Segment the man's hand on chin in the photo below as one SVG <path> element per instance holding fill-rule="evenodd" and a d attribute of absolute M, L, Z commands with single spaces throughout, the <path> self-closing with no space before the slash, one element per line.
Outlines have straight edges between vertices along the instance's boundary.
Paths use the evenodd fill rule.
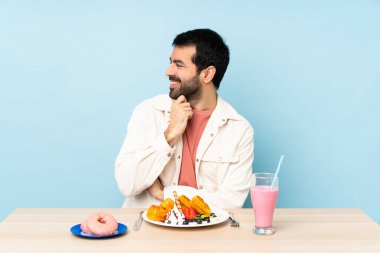
<path fill-rule="evenodd" d="M 173 100 L 170 117 L 170 121 L 168 127 L 164 133 L 166 139 L 168 143 L 172 148 L 174 145 L 182 135 L 186 129 L 188 121 L 192 117 L 193 113 L 190 103 L 186 99 L 184 95 L 180 95 L 177 100 Z"/>

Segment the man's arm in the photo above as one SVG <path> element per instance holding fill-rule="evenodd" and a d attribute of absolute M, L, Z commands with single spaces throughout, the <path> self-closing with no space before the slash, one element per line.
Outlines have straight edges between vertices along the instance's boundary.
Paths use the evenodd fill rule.
<path fill-rule="evenodd" d="M 134 111 L 128 126 L 128 133 L 120 152 L 115 162 L 115 175 L 120 191 L 126 196 L 132 196 L 137 195 L 151 186 L 155 196 L 161 196 L 160 187 L 154 187 L 158 184 L 152 185 L 156 180 L 163 170 L 170 159 L 175 150 L 175 144 L 182 135 L 186 128 L 188 119 L 192 117 L 192 111 L 190 105 L 186 100 L 184 96 L 181 96 L 172 103 L 170 121 L 169 125 L 165 132 L 159 133 L 152 132 L 152 128 L 155 129 L 161 126 L 155 126 L 154 111 L 150 110 L 146 104 L 139 105 Z"/>
<path fill-rule="evenodd" d="M 115 162 L 115 177 L 119 188 L 124 196 L 133 196 L 139 194 L 153 184 L 163 170 L 175 151 L 175 147 L 170 147 L 165 138 L 163 132 L 158 132 L 161 126 L 157 126 L 155 119 L 157 112 L 152 109 L 148 103 L 144 102 L 136 107 L 132 114 L 128 127 L 127 134 L 121 149 Z"/>

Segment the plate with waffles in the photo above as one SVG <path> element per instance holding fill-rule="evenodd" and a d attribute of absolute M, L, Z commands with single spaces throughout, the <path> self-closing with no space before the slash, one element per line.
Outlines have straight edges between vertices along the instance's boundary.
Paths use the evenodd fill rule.
<path fill-rule="evenodd" d="M 209 205 L 201 195 L 200 192 L 193 188 L 184 186 L 178 186 L 174 187 L 166 187 L 164 191 L 164 200 L 159 205 L 151 205 L 148 210 L 144 211 L 142 216 L 144 220 L 150 223 L 161 226 L 187 228 L 209 226 L 219 224 L 227 220 L 229 216 L 228 212 L 220 208 Z"/>

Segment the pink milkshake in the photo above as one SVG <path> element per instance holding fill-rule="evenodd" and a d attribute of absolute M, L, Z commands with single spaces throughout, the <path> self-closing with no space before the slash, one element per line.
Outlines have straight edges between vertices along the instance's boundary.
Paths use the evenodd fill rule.
<path fill-rule="evenodd" d="M 251 186 L 251 199 L 254 211 L 255 219 L 255 224 L 254 233 L 261 235 L 269 235 L 274 233 L 274 230 L 272 226 L 273 217 L 278 195 L 278 177 L 271 173 L 255 173 L 253 176 L 253 180 Z"/>
<path fill-rule="evenodd" d="M 278 188 L 271 188 L 271 186 L 255 186 L 251 188 L 251 200 L 253 204 L 254 211 L 255 217 L 255 226 L 262 228 L 268 228 L 272 227 L 273 216 L 276 204 L 278 193 Z"/>

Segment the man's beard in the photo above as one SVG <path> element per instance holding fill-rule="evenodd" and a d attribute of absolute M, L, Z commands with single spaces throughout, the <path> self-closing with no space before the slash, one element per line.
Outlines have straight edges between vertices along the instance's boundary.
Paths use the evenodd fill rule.
<path fill-rule="evenodd" d="M 172 88 L 171 87 L 169 95 L 171 99 L 177 99 L 180 95 L 184 95 L 188 102 L 189 101 L 197 101 L 199 98 L 201 94 L 201 86 L 199 81 L 199 77 L 197 74 L 191 79 L 186 81 L 182 81 L 176 76 L 169 76 L 169 80 L 179 82 L 181 87 L 177 88 Z"/>

